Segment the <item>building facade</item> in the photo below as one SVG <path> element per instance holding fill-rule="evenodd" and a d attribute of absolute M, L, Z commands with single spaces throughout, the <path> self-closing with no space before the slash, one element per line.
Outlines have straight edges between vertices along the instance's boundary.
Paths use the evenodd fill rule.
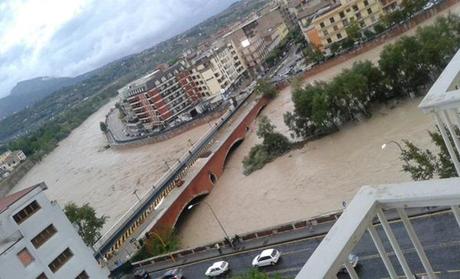
<path fill-rule="evenodd" d="M 171 65 L 161 65 L 153 72 L 137 80 L 130 83 L 118 91 L 121 99 L 121 103 L 128 118 L 128 123 L 136 126 L 140 122 L 147 129 L 159 129 L 164 128 L 169 125 L 174 125 L 174 121 L 179 121 L 193 117 L 196 114 L 195 107 L 200 101 L 201 97 L 191 77 L 191 73 L 182 62 Z"/>
<path fill-rule="evenodd" d="M 48 187 L 42 183 L 0 199 L 0 279 L 19 278 L 23 279 L 72 278 L 80 279 L 91 278 L 97 279 L 102 278 L 108 278 L 108 271 L 100 267 L 94 257 L 91 249 L 87 247 L 78 234 L 76 229 L 69 221 L 57 203 L 49 201 L 43 192 Z"/>
<path fill-rule="evenodd" d="M 197 55 L 189 60 L 192 78 L 198 91 L 203 98 L 207 99 L 214 98 L 223 94 L 236 83 L 237 83 L 245 72 L 246 68 L 231 42 L 227 43 L 219 41 L 204 52 Z"/>
<path fill-rule="evenodd" d="M 329 48 L 333 44 L 341 41 L 349 37 L 345 29 L 354 22 L 359 26 L 361 30 L 371 29 L 375 24 L 379 22 L 384 13 L 380 0 L 342 0 L 339 2 L 332 2 L 318 10 L 312 14 L 307 14 L 300 19 L 300 24 L 307 40 L 316 47 L 322 50 Z"/>
<path fill-rule="evenodd" d="M 26 155 L 21 150 L 17 150 L 15 151 L 8 151 L 0 155 L 0 168 L 4 173 L 13 171 L 14 168 L 22 162 L 26 160 Z"/>
<path fill-rule="evenodd" d="M 280 11 L 279 7 L 277 7 L 262 15 L 254 17 L 236 28 L 224 36 L 224 39 L 232 43 L 236 51 L 242 59 L 248 70 L 253 73 L 264 72 L 265 70 L 264 61 L 270 51 L 276 47 L 288 34 L 288 26 L 285 21 L 285 19 Z"/>

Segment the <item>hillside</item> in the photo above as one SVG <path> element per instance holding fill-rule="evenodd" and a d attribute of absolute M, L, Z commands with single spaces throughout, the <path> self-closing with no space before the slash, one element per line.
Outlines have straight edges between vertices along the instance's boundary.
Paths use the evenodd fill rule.
<path fill-rule="evenodd" d="M 21 144 L 16 146 L 20 148 L 22 144 L 32 144 L 27 140 L 33 140 L 35 145 L 29 147 L 30 152 L 35 152 L 42 145 L 50 142 L 54 145 L 93 112 L 117 94 L 116 90 L 130 81 L 143 75 L 152 70 L 158 64 L 173 61 L 187 49 L 193 48 L 205 40 L 210 38 L 213 33 L 230 23 L 241 19 L 264 6 L 269 0 L 242 0 L 227 8 L 226 10 L 181 34 L 139 53 L 125 57 L 81 76 L 81 80 L 73 85 L 62 88 L 58 90 L 23 110 L 0 121 L 0 142 L 7 142 L 24 135 L 28 135 L 29 139 L 22 139 Z M 47 131 L 51 125 L 53 129 L 53 134 Z M 42 127 L 46 123 L 48 127 Z"/>
<path fill-rule="evenodd" d="M 38 77 L 36 78 L 19 82 L 11 91 L 9 95 L 0 99 L 0 120 L 31 105 L 58 90 L 64 87 L 72 85 L 78 82 L 79 78 L 59 77 Z"/>

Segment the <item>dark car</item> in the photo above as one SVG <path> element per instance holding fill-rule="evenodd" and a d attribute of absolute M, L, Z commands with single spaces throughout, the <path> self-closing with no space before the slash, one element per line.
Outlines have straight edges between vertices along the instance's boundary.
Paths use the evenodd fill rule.
<path fill-rule="evenodd" d="M 150 277 L 148 273 L 143 269 L 138 269 L 134 274 L 134 278 L 145 279 L 149 279 Z"/>
<path fill-rule="evenodd" d="M 182 274 L 182 270 L 181 270 L 177 268 L 168 271 L 160 278 L 163 279 L 180 279 L 184 278 Z"/>

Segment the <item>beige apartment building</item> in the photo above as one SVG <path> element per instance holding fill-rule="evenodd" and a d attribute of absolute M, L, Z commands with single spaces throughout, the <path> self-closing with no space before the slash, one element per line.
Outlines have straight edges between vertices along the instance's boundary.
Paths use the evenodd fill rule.
<path fill-rule="evenodd" d="M 303 31 L 307 41 L 322 50 L 326 49 L 332 44 L 340 41 L 348 37 L 346 32 L 346 28 L 351 22 L 356 21 L 362 30 L 371 29 L 375 24 L 379 22 L 384 13 L 382 5 L 379 0 L 342 0 L 339 2 L 323 2 L 318 1 L 317 10 L 313 13 L 309 13 L 305 12 L 305 15 L 299 19 Z"/>
<path fill-rule="evenodd" d="M 205 98 L 210 99 L 219 96 L 219 97 L 238 81 L 245 72 L 246 68 L 231 42 L 218 41 L 214 44 L 206 51 L 199 54 L 194 57 L 188 59 L 189 66 L 191 70 L 191 76 L 200 95 Z"/>

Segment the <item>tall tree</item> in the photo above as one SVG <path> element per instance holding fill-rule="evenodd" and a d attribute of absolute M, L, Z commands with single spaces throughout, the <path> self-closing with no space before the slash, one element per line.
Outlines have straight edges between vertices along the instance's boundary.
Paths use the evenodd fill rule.
<path fill-rule="evenodd" d="M 87 203 L 82 206 L 78 206 L 74 203 L 69 203 L 64 207 L 64 211 L 67 217 L 71 223 L 77 225 L 79 234 L 82 238 L 86 245 L 90 246 L 94 245 L 97 240 L 102 236 L 100 232 L 107 218 L 106 216 L 97 217 L 94 209 Z"/>

